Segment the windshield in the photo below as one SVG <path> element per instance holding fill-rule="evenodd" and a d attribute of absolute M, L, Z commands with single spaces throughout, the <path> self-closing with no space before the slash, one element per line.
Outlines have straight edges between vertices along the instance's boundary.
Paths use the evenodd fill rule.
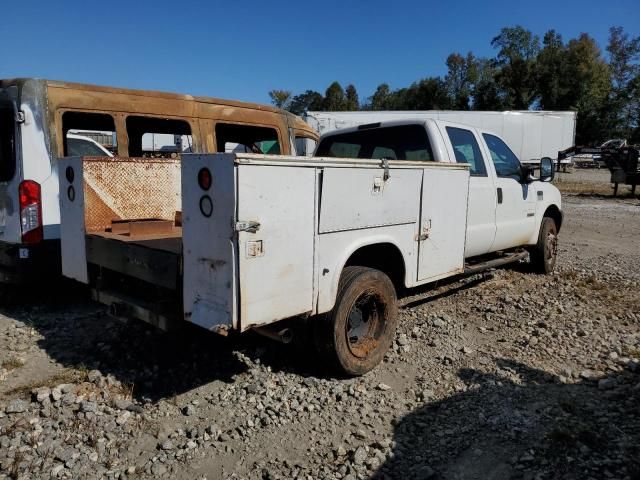
<path fill-rule="evenodd" d="M 404 160 L 433 161 L 432 153 L 424 127 L 420 125 L 401 125 L 396 126 L 358 130 L 326 137 L 321 141 L 315 156 L 323 157 Z"/>
<path fill-rule="evenodd" d="M 0 182 L 4 181 L 8 181 L 12 179 L 15 173 L 15 126 L 14 113 L 12 108 L 0 105 Z"/>

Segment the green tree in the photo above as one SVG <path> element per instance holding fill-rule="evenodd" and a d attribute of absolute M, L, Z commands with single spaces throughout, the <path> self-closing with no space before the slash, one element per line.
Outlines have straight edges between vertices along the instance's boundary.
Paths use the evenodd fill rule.
<path fill-rule="evenodd" d="M 379 85 L 373 95 L 369 99 L 368 104 L 364 107 L 369 110 L 374 110 L 378 111 L 383 110 L 389 110 L 391 105 L 391 101 L 392 93 L 388 84 L 384 83 Z"/>
<path fill-rule="evenodd" d="M 268 94 L 271 99 L 272 104 L 278 108 L 286 109 L 291 98 L 291 91 L 285 90 L 277 90 L 275 89 L 268 92 Z"/>
<path fill-rule="evenodd" d="M 609 41 L 607 48 L 610 57 L 609 64 L 611 72 L 612 87 L 610 100 L 613 108 L 617 113 L 616 124 L 613 129 L 614 134 L 621 136 L 629 137 L 638 125 L 640 112 L 640 93 L 637 88 L 640 76 L 640 37 L 632 38 L 620 27 L 611 27 Z"/>
<path fill-rule="evenodd" d="M 342 111 L 346 110 L 346 102 L 345 93 L 342 87 L 339 82 L 335 81 L 327 88 L 325 95 L 323 109 L 326 111 Z"/>
<path fill-rule="evenodd" d="M 473 54 L 469 52 L 466 57 L 456 53 L 451 54 L 446 60 L 446 64 L 448 68 L 448 72 L 445 78 L 445 82 L 449 97 L 451 98 L 453 108 L 461 110 L 469 110 L 473 88 L 477 80 L 478 74 L 477 62 Z"/>
<path fill-rule="evenodd" d="M 500 67 L 497 77 L 499 84 L 505 95 L 505 101 L 507 108 L 518 109 L 528 109 L 535 97 L 535 61 L 540 48 L 539 37 L 520 26 L 502 28 L 499 34 L 492 40 L 491 45 L 499 51 L 496 57 L 496 65 Z"/>
<path fill-rule="evenodd" d="M 287 109 L 291 112 L 297 115 L 301 115 L 309 111 L 321 111 L 323 108 L 324 97 L 319 92 L 311 90 L 306 90 L 304 93 L 293 96 L 289 104 Z"/>
<path fill-rule="evenodd" d="M 615 122 L 614 108 L 609 99 L 611 88 L 611 77 L 609 67 L 605 61 L 597 44 L 588 34 L 583 33 L 576 39 L 570 40 L 567 44 L 566 68 L 564 78 L 568 84 L 566 90 L 559 100 L 559 107 L 578 110 L 578 118 L 576 136 L 576 142 L 580 144 L 594 144 L 603 141 L 609 136 Z"/>
<path fill-rule="evenodd" d="M 506 109 L 504 95 L 498 81 L 498 69 L 496 68 L 495 61 L 490 59 L 478 59 L 476 62 L 476 81 L 472 93 L 474 110 L 491 111 L 499 111 Z"/>
<path fill-rule="evenodd" d="M 442 110 L 454 108 L 452 102 L 448 94 L 446 83 L 441 78 L 435 77 L 429 77 L 412 84 L 406 92 L 400 109 L 413 110 Z"/>
<path fill-rule="evenodd" d="M 353 84 L 349 84 L 345 90 L 345 109 L 349 111 L 356 111 L 360 109 L 359 98 L 355 87 Z"/>
<path fill-rule="evenodd" d="M 562 104 L 562 99 L 566 97 L 568 86 L 566 76 L 569 72 L 566 71 L 567 51 L 561 36 L 554 30 L 549 30 L 544 36 L 543 43 L 543 47 L 537 58 L 536 65 L 536 81 L 540 108 L 547 110 L 566 109 L 570 106 Z"/>

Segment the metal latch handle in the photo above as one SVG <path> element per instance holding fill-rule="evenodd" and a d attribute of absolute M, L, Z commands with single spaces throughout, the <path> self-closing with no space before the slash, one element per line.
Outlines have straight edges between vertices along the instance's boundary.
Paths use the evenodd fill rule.
<path fill-rule="evenodd" d="M 390 178 L 389 163 L 387 158 L 383 158 L 382 161 L 382 167 L 384 168 L 383 179 L 385 182 Z"/>
<path fill-rule="evenodd" d="M 260 228 L 260 223 L 256 221 L 238 221 L 235 225 L 235 232 L 243 232 L 256 233 Z"/>

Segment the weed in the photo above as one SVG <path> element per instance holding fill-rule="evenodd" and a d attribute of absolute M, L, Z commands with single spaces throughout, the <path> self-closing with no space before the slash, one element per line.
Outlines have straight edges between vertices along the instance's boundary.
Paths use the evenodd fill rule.
<path fill-rule="evenodd" d="M 24 361 L 18 358 L 14 357 L 3 361 L 2 364 L 2 368 L 3 368 L 10 371 L 21 367 L 24 366 Z"/>

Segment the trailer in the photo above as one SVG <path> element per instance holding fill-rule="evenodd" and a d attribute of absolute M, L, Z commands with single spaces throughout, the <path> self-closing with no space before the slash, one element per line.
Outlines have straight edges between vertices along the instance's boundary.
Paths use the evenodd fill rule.
<path fill-rule="evenodd" d="M 610 182 L 614 184 L 613 196 L 617 196 L 619 184 L 623 184 L 631 186 L 631 194 L 635 195 L 637 185 L 640 184 L 640 146 L 628 146 L 624 140 L 618 148 L 619 143 L 611 145 L 608 141 L 602 147 L 585 147 L 573 146 L 565 150 L 558 152 L 558 161 L 571 157 L 578 156 L 596 158 L 605 165 L 611 173 L 611 177 Z"/>
<path fill-rule="evenodd" d="M 575 145 L 576 112 L 569 111 L 434 111 L 368 111 L 346 112 L 306 112 L 305 121 L 321 135 L 335 130 L 383 121 L 414 119 L 418 118 L 442 120 L 459 123 L 491 131 L 497 134 L 506 142 L 523 164 L 538 164 L 541 158 L 546 157 L 557 159 L 557 153 Z M 561 160 L 559 165 L 565 170 L 572 160 L 568 157 Z M 312 144 L 307 147 L 312 150 Z"/>

